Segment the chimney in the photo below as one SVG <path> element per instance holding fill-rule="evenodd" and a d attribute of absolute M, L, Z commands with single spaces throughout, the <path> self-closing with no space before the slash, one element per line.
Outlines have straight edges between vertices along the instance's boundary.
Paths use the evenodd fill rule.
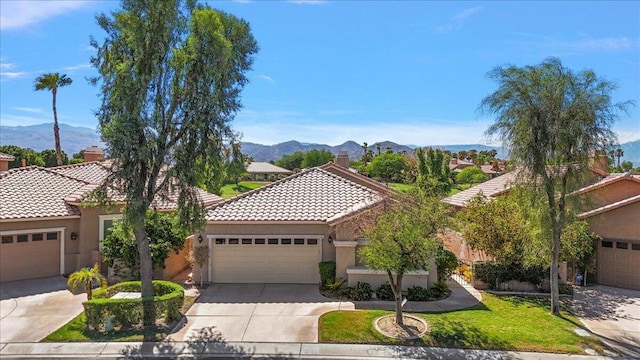
<path fill-rule="evenodd" d="M 335 164 L 347 169 L 349 168 L 349 157 L 347 151 L 339 151 L 336 157 L 335 158 Z"/>
<path fill-rule="evenodd" d="M 84 162 L 99 161 L 104 160 L 104 153 L 102 149 L 96 146 L 88 146 L 84 151 L 84 156 L 83 158 Z"/>
<path fill-rule="evenodd" d="M 591 157 L 589 161 L 589 167 L 594 170 L 608 174 L 608 161 L 606 153 L 602 151 L 596 151 Z"/>
<path fill-rule="evenodd" d="M 24 168 L 26 167 L 26 159 L 21 159 L 21 167 Z"/>

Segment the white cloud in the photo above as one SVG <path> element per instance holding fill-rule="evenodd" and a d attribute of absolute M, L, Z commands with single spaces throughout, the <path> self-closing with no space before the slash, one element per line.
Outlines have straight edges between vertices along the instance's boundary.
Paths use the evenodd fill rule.
<path fill-rule="evenodd" d="M 2 30 L 23 28 L 62 14 L 70 12 L 92 3 L 88 1 L 0 1 L 0 28 Z"/>
<path fill-rule="evenodd" d="M 92 67 L 92 65 L 88 63 L 84 63 L 82 64 L 75 65 L 73 66 L 63 67 L 62 70 L 65 71 L 74 72 L 72 71 L 88 69 Z"/>
<path fill-rule="evenodd" d="M 575 53 L 596 52 L 606 51 L 611 52 L 622 52 L 629 51 L 640 48 L 640 38 L 630 38 L 625 36 L 617 37 L 590 37 L 585 34 L 579 34 L 579 38 L 575 39 L 560 39 L 554 36 L 549 36 L 529 34 L 516 34 L 525 40 L 517 40 L 510 43 L 525 49 L 538 49 L 544 51 L 545 53 L 554 52 L 558 55 L 562 55 Z"/>
<path fill-rule="evenodd" d="M 9 70 L 15 68 L 16 64 L 12 63 L 8 63 L 4 62 L 4 59 L 0 59 L 0 70 Z"/>
<path fill-rule="evenodd" d="M 457 13 L 452 17 L 448 24 L 436 27 L 437 33 L 448 33 L 454 30 L 458 30 L 462 28 L 464 22 L 470 17 L 479 11 L 484 7 L 481 6 L 476 6 L 478 7 L 468 8 Z"/>
<path fill-rule="evenodd" d="M 44 112 L 43 109 L 39 108 L 23 107 L 11 107 L 11 109 L 26 112 L 40 114 Z"/>
<path fill-rule="evenodd" d="M 275 84 L 275 82 L 272 77 L 269 76 L 264 74 L 260 74 L 258 77 L 263 80 L 269 83 L 274 84 Z"/>
<path fill-rule="evenodd" d="M 6 71 L 8 72 L 0 72 L 0 76 L 1 80 L 0 81 L 4 81 L 12 79 L 16 79 L 25 77 L 28 73 L 23 71 L 11 72 Z"/>

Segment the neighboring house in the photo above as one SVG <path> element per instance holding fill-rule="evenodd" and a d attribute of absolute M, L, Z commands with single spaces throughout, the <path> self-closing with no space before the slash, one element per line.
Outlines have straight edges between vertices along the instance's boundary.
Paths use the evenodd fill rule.
<path fill-rule="evenodd" d="M 465 168 L 476 166 L 473 162 L 469 162 L 461 159 L 453 158 L 449 160 L 449 167 L 450 171 L 455 173 L 459 172 Z M 480 165 L 481 171 L 490 177 L 488 178 L 495 178 L 503 173 L 503 169 L 499 166 L 497 168 L 492 165 L 488 164 Z"/>
<path fill-rule="evenodd" d="M 100 242 L 107 234 L 114 221 L 122 217 L 121 210 L 123 203 L 117 195 L 109 212 L 89 204 L 84 201 L 92 190 L 96 189 L 108 173 L 107 167 L 108 161 L 89 161 L 104 158 L 100 150 L 91 148 L 85 151 L 85 162 L 79 164 L 50 168 L 32 166 L 13 169 L 0 173 L 0 282 L 67 274 L 86 266 L 100 263 Z M 187 266 L 184 252 L 176 255 L 173 251 L 162 273 L 156 273 L 157 277 L 170 278 Z M 176 209 L 175 195 L 153 205 L 160 211 L 172 211 Z M 206 207 L 223 200 L 218 196 L 199 190 L 201 198 Z"/>
<path fill-rule="evenodd" d="M 252 162 L 247 165 L 247 173 L 251 174 L 254 180 L 261 179 L 266 180 L 273 176 L 273 177 L 277 178 L 284 175 L 288 175 L 292 174 L 292 171 L 277 166 L 267 162 Z"/>
<path fill-rule="evenodd" d="M 7 171 L 9 168 L 9 162 L 14 161 L 15 159 L 15 157 L 11 155 L 3 153 L 0 153 L 0 172 Z"/>
<path fill-rule="evenodd" d="M 597 245 L 597 279 L 600 284 L 622 287 L 640 290 L 640 175 L 633 175 L 629 173 L 617 174 L 607 174 L 606 169 L 606 159 L 602 158 L 600 162 L 591 164 L 592 184 L 582 188 L 570 195 L 575 201 L 571 202 L 580 210 L 579 217 L 588 221 L 592 231 L 604 239 Z M 516 180 L 515 172 L 510 172 L 441 200 L 453 206 L 458 210 L 466 206 L 466 202 L 478 194 L 482 194 L 490 199 L 507 193 Z M 471 251 L 462 237 L 455 234 L 447 237 L 447 248 L 455 252 L 457 256 L 464 257 L 469 261 L 483 260 L 482 255 Z"/>
<path fill-rule="evenodd" d="M 640 290 L 640 174 L 621 173 L 623 174 L 612 174 L 599 182 L 581 189 L 576 193 L 581 200 L 581 208 L 585 210 L 577 216 L 588 221 L 592 231 L 602 237 L 597 246 L 597 281 L 601 284 Z"/>
<path fill-rule="evenodd" d="M 217 283 L 319 283 L 318 263 L 322 261 L 336 261 L 336 276 L 347 279 L 350 286 L 359 281 L 365 281 L 376 287 L 387 281 L 387 273 L 366 269 L 357 255 L 357 250 L 367 244 L 362 235 L 368 221 L 372 221 L 372 215 L 384 205 L 393 191 L 384 185 L 351 171 L 337 163 L 349 165 L 341 157 L 337 162 L 305 170 L 281 180 L 213 206 L 208 211 L 206 228 L 201 235 L 210 249 L 209 261 L 204 270 L 205 280 Z M 405 277 L 405 287 L 419 284 L 424 287 L 430 286 L 436 279 L 435 264 L 430 270 L 415 272 Z"/>

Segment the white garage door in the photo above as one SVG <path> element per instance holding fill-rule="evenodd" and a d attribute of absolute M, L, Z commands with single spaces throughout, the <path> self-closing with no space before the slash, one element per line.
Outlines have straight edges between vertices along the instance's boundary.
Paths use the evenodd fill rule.
<path fill-rule="evenodd" d="M 319 283 L 318 263 L 321 259 L 321 236 L 261 237 L 256 236 L 246 237 L 221 237 L 211 239 L 211 281 L 215 283 L 304 283 L 315 284 Z"/>
<path fill-rule="evenodd" d="M 620 240 L 601 240 L 598 250 L 598 281 L 600 284 L 626 288 L 640 290 L 640 243 Z"/>

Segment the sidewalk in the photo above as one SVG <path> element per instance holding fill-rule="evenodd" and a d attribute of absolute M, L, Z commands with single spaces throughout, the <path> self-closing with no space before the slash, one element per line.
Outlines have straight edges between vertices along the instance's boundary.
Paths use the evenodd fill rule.
<path fill-rule="evenodd" d="M 573 355 L 501 351 L 453 349 L 386 345 L 330 344 L 225 342 L 220 339 L 212 338 L 184 342 L 134 343 L 24 343 L 0 344 L 0 359 L 20 358 L 85 358 L 89 357 L 102 359 L 157 358 L 250 358 L 254 357 L 276 359 L 430 359 L 450 360 L 457 359 L 528 360 L 552 360 L 556 359 L 579 360 L 611 359 L 601 356 Z"/>

